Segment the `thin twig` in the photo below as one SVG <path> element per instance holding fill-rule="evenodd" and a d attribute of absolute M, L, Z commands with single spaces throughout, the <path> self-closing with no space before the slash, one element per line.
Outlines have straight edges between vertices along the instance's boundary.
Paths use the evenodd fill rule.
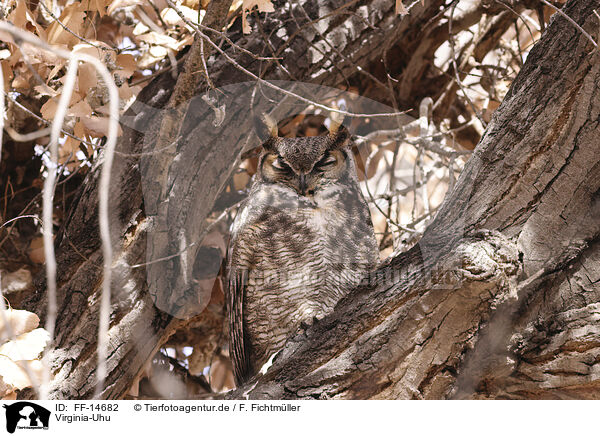
<path fill-rule="evenodd" d="M 495 0 L 497 3 L 503 6 L 515 14 L 523 23 L 527 29 L 529 33 L 532 40 L 535 40 L 535 37 L 528 24 L 528 20 L 531 20 L 531 22 L 535 27 L 536 31 L 539 33 L 540 29 L 537 23 L 528 16 L 526 15 L 521 14 L 508 5 L 502 1 L 498 0 Z M 518 42 L 518 37 L 517 40 Z"/>
<path fill-rule="evenodd" d="M 50 130 L 44 129 L 37 132 L 33 132 L 25 135 L 20 134 L 8 126 L 4 127 L 11 137 L 18 142 L 23 141 L 28 141 L 44 135 L 40 134 Z M 144 152 L 134 153 L 127 153 L 115 150 L 114 154 L 125 157 L 138 157 L 157 154 L 173 146 L 176 142 L 172 143 L 165 146 L 165 147 L 158 149 Z M 61 133 L 91 147 L 95 150 L 103 150 L 106 146 L 94 143 L 78 137 L 61 128 Z M 50 125 L 52 122 L 41 117 L 20 103 L 11 96 L 7 94 L 10 100 L 25 112 L 47 125 Z"/>
<path fill-rule="evenodd" d="M 153 0 L 147 0 L 149 4 L 150 4 L 162 25 L 165 31 L 168 30 L 168 26 L 163 19 L 158 8 L 155 4 Z"/>
<path fill-rule="evenodd" d="M 16 131 L 11 127 L 7 125 L 5 128 L 7 132 L 13 141 L 18 142 L 27 142 L 32 141 L 41 137 L 44 137 L 51 133 L 51 128 L 47 128 L 25 134 L 22 134 Z"/>
<path fill-rule="evenodd" d="M 481 116 L 479 112 L 471 100 L 468 96 L 460 78 L 459 72 L 456 60 L 455 44 L 454 40 L 454 36 L 452 33 L 452 28 L 453 16 L 457 3 L 454 3 L 451 8 L 449 20 L 448 24 L 449 30 L 449 40 L 451 52 L 451 58 L 455 76 L 455 79 L 463 94 L 474 114 L 479 120 L 484 127 L 487 125 Z"/>
<path fill-rule="evenodd" d="M 109 101 L 110 115 L 107 139 L 104 151 L 104 161 L 102 167 L 99 186 L 99 223 L 104 265 L 103 284 L 99 328 L 97 381 L 95 397 L 99 397 L 102 390 L 107 373 L 106 360 L 108 353 L 108 334 L 110 310 L 110 291 L 112 272 L 112 260 L 113 254 L 110 233 L 110 228 L 108 216 L 109 210 L 109 197 L 111 170 L 115 152 L 118 130 L 119 104 L 118 90 L 109 71 L 98 61 L 94 58 L 90 58 L 97 71 L 102 77 L 109 91 Z"/>
<path fill-rule="evenodd" d="M 293 92 L 284 89 L 258 76 L 245 68 L 229 55 L 200 30 L 199 26 L 189 20 L 177 7 L 171 0 L 166 0 L 167 4 L 176 11 L 176 12 L 184 22 L 196 30 L 197 35 L 203 39 L 225 58 L 229 63 L 239 70 L 258 82 L 285 95 L 292 97 L 307 104 L 309 104 L 326 111 L 338 113 L 349 117 L 360 118 L 389 117 L 394 117 L 405 114 L 406 111 L 401 112 L 372 114 L 358 113 L 353 113 L 325 105 L 309 99 Z"/>
<path fill-rule="evenodd" d="M 25 106 L 19 102 L 14 98 L 7 93 L 8 98 L 21 109 L 39 121 L 47 125 L 53 124 L 52 122 L 43 118 L 36 114 Z M 77 140 L 84 144 L 88 145 L 95 148 L 98 145 L 78 137 L 63 129 L 61 129 L 61 133 L 65 134 L 73 139 Z"/>
<path fill-rule="evenodd" d="M 138 264 L 130 265 L 130 268 L 133 269 L 139 268 L 151 265 L 178 257 L 184 254 L 191 248 L 201 243 L 204 239 L 217 224 L 228 215 L 230 211 L 238 207 L 243 200 L 242 200 L 228 207 L 210 224 L 207 227 L 200 235 L 197 240 L 190 243 L 184 247 L 178 252 L 171 255 L 155 259 L 151 261 Z"/>
<path fill-rule="evenodd" d="M 22 215 L 13 218 L 6 221 L 1 225 L 0 224 L 0 229 L 11 223 L 20 219 L 27 218 L 31 218 L 35 220 L 43 226 L 43 222 L 39 218 L 37 215 Z"/>
<path fill-rule="evenodd" d="M 370 200 L 380 213 L 385 217 L 387 223 L 393 225 L 397 228 L 408 233 L 414 233 L 415 230 L 404 226 L 392 220 L 390 216 L 378 205 L 369 187 L 368 180 L 365 180 L 365 187 Z M 365 168 L 368 168 L 371 160 L 375 153 L 371 153 L 367 158 L 365 164 Z"/>
<path fill-rule="evenodd" d="M 424 170 L 422 164 L 422 158 L 426 140 L 424 139 L 430 134 L 429 117 L 431 114 L 433 104 L 433 100 L 429 97 L 423 99 L 420 105 L 420 135 L 421 139 L 420 143 L 419 150 L 415 164 L 419 169 L 419 175 L 421 180 L 424 181 L 425 177 Z M 429 204 L 429 199 L 427 193 L 427 184 L 423 183 L 420 189 L 423 205 L 424 213 L 428 214 L 430 209 Z"/>
<path fill-rule="evenodd" d="M 590 34 L 585 31 L 579 24 L 566 14 L 563 11 L 547 1 L 548 0 L 541 0 L 542 2 L 553 9 L 562 16 L 574 26 L 584 35 L 589 39 L 595 48 L 599 48 L 597 44 Z"/>
<path fill-rule="evenodd" d="M 91 42 L 72 31 L 70 28 L 60 21 L 60 19 L 55 16 L 46 5 L 44 1 L 37 2 L 42 5 L 45 10 L 62 28 L 75 37 L 81 41 L 94 47 L 100 50 L 106 51 L 110 50 L 114 51 L 118 51 L 118 49 L 105 47 L 100 46 Z"/>
<path fill-rule="evenodd" d="M 62 124 L 64 120 L 75 82 L 78 62 L 71 60 L 68 65 L 63 90 L 59 100 L 52 126 L 51 136 L 49 148 L 50 152 L 50 163 L 47 167 L 47 176 L 44 183 L 43 192 L 43 230 L 42 228 L 47 281 L 47 294 L 48 304 L 45 327 L 51 337 L 48 349 L 52 348 L 57 310 L 56 299 L 56 278 L 57 264 L 54 250 L 53 231 L 53 202 L 58 163 L 58 140 Z M 44 378 L 41 390 L 41 399 L 47 399 L 50 381 L 50 371 L 49 356 L 46 352 Z"/>

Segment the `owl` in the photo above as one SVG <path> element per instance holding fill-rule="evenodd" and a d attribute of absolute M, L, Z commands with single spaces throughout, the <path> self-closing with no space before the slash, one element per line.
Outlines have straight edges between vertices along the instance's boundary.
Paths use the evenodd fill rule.
<path fill-rule="evenodd" d="M 348 293 L 379 261 L 378 249 L 368 207 L 359 187 L 353 155 L 349 148 L 351 139 L 347 130 L 341 126 L 341 120 L 332 123 L 326 136 L 295 138 L 277 137 L 277 125 L 273 120 L 264 116 L 271 135 L 263 144 L 256 173 L 249 194 L 234 220 L 228 251 L 227 269 L 228 285 L 226 300 L 229 319 L 230 354 L 238 386 L 256 374 L 272 355 L 281 349 L 287 340 L 303 323 L 308 324 L 330 313 L 338 301 Z"/>

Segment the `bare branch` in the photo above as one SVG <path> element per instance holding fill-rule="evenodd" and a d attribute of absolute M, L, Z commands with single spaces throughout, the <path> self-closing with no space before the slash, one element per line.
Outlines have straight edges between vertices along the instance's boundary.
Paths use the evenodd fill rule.
<path fill-rule="evenodd" d="M 593 44 L 595 48 L 598 48 L 598 45 L 589 33 L 588 33 L 576 22 L 570 17 L 561 10 L 546 0 L 541 0 L 542 2 L 553 9 L 559 14 L 563 17 L 579 30 L 589 41 Z"/>

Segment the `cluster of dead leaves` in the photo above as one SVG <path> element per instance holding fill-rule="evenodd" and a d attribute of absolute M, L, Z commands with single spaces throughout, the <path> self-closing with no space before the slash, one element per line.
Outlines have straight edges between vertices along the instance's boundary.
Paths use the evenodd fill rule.
<path fill-rule="evenodd" d="M 120 106 L 122 111 L 133 101 L 149 76 L 158 71 L 183 48 L 193 42 L 194 29 L 188 24 L 200 22 L 209 0 L 175 0 L 178 11 L 170 8 L 165 0 L 148 1 L 144 0 L 95 0 L 88 2 L 72 2 L 68 0 L 33 3 L 22 0 L 9 0 L 4 8 L 6 20 L 21 29 L 31 33 L 50 46 L 74 53 L 90 55 L 100 60 L 110 71 L 119 90 Z M 49 121 L 54 117 L 63 88 L 66 60 L 51 50 L 43 50 L 25 43 L 5 32 L 0 32 L 0 62 L 4 77 L 4 89 L 18 94 L 20 99 L 36 99 L 41 105 L 38 115 Z M 92 65 L 84 64 L 79 67 L 75 88 L 70 100 L 65 123 L 63 129 L 73 136 L 63 136 L 60 142 L 59 163 L 73 167 L 78 165 L 77 151 L 81 150 L 87 159 L 93 155 L 95 140 L 106 135 L 108 127 L 108 91 Z M 243 31 L 250 32 L 250 27 L 246 20 L 247 15 L 255 7 L 261 12 L 273 12 L 274 8 L 270 0 L 236 0 L 231 7 L 231 12 L 242 10 Z M 12 125 L 10 110 L 18 110 L 9 104 L 8 125 Z M 46 145 L 48 137 L 38 140 L 39 145 Z"/>
<path fill-rule="evenodd" d="M 192 43 L 194 30 L 189 24 L 200 22 L 209 0 L 176 0 L 177 11 L 169 7 L 166 0 L 147 1 L 143 0 L 96 0 L 88 2 L 73 2 L 66 0 L 30 3 L 25 0 L 9 0 L 5 6 L 6 20 L 18 28 L 31 33 L 50 46 L 74 53 L 90 55 L 100 60 L 112 74 L 119 90 L 120 106 L 123 110 L 133 101 L 149 76 L 158 71 L 183 48 Z M 53 51 L 32 46 L 5 32 L 0 32 L 0 61 L 4 76 L 4 89 L 18 94 L 20 98 L 37 99 L 41 105 L 38 115 L 49 121 L 54 117 L 63 88 L 66 60 Z M 93 155 L 95 140 L 106 135 L 108 127 L 108 93 L 106 87 L 92 66 L 84 64 L 79 67 L 75 89 L 69 103 L 64 129 L 73 136 L 63 136 L 60 142 L 60 164 L 71 162 L 71 167 L 77 165 L 77 150 L 83 151 L 86 159 Z M 231 12 L 242 10 L 243 32 L 250 33 L 250 27 L 246 20 L 247 15 L 255 7 L 261 12 L 273 12 L 274 8 L 270 0 L 238 0 L 231 5 Z M 8 125 L 12 124 L 10 110 L 18 110 L 9 104 Z M 38 140 L 39 145 L 46 145 L 48 137 Z"/>
<path fill-rule="evenodd" d="M 46 50 L 33 46 L 6 32 L 0 32 L 0 62 L 4 77 L 4 90 L 20 101 L 35 101 L 39 104 L 24 104 L 29 107 L 38 107 L 37 115 L 50 122 L 54 117 L 64 85 L 67 60 L 57 54 L 54 48 L 73 53 L 85 54 L 99 59 L 111 73 L 119 91 L 120 107 L 123 111 L 134 99 L 152 74 L 165 67 L 168 59 L 193 41 L 193 33 L 174 9 L 169 8 L 165 0 L 148 1 L 144 0 L 96 0 L 88 2 L 72 2 L 68 0 L 33 3 L 22 0 L 9 0 L 4 7 L 7 21 L 22 30 L 31 33 L 53 49 Z M 78 70 L 75 88 L 70 100 L 63 129 L 73 136 L 63 136 L 60 141 L 60 163 L 77 165 L 77 151 L 82 150 L 86 159 L 93 155 L 96 140 L 106 135 L 108 127 L 108 94 L 106 86 L 91 64 L 81 64 Z M 197 23 L 202 12 L 198 0 L 176 1 L 179 12 L 192 22 Z M 7 124 L 19 133 L 18 125 L 10 122 L 19 116 L 10 112 L 21 111 L 16 106 L 8 104 Z M 37 141 L 41 146 L 49 142 L 47 137 Z"/>
<path fill-rule="evenodd" d="M 6 309 L 0 313 L 0 332 L 2 332 L 0 350 L 0 398 L 5 399 L 16 399 L 17 391 L 39 384 L 42 379 L 43 366 L 40 357 L 50 338 L 49 334 L 44 328 L 38 328 L 40 320 L 36 314 L 23 310 Z"/>

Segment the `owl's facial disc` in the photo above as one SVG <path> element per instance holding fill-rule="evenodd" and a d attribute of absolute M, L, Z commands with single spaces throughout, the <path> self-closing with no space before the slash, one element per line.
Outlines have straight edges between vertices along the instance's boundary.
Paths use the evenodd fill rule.
<path fill-rule="evenodd" d="M 293 189 L 298 195 L 305 196 L 313 196 L 321 190 L 337 182 L 344 173 L 346 169 L 346 154 L 343 150 L 335 149 L 322 153 L 316 162 L 310 166 L 308 170 L 297 168 L 285 159 L 285 157 L 273 152 L 269 152 L 263 157 L 262 164 L 262 175 L 268 182 L 283 184 Z"/>

